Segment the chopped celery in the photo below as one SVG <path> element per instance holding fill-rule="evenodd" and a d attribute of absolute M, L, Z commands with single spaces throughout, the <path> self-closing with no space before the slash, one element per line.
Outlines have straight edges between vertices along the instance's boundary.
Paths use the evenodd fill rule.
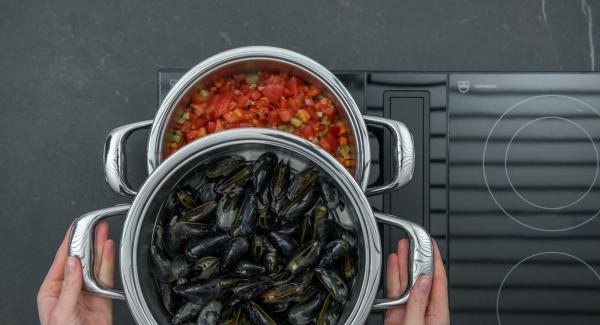
<path fill-rule="evenodd" d="M 246 84 L 251 85 L 256 85 L 258 81 L 258 75 L 256 74 L 247 74 L 245 78 Z"/>
<path fill-rule="evenodd" d="M 171 142 L 179 143 L 181 140 L 181 135 L 175 134 L 174 134 L 171 139 L 173 141 Z"/>
<path fill-rule="evenodd" d="M 189 118 L 190 117 L 188 112 L 184 112 L 182 115 L 182 117 L 184 120 L 188 120 Z"/>
<path fill-rule="evenodd" d="M 303 124 L 301 120 L 297 118 L 296 119 L 295 117 L 290 120 L 291 124 L 292 124 L 296 127 L 299 127 Z"/>
<path fill-rule="evenodd" d="M 206 98 L 207 97 L 209 96 L 209 92 L 205 89 L 201 89 L 203 90 L 200 90 L 200 94 L 201 96 Z"/>
<path fill-rule="evenodd" d="M 175 121 L 177 122 L 175 123 L 179 124 L 183 124 L 185 121 L 186 120 L 182 117 L 181 117 Z"/>

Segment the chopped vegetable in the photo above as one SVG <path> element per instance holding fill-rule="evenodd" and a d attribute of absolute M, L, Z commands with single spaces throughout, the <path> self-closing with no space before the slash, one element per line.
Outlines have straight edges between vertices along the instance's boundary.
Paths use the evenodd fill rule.
<path fill-rule="evenodd" d="M 318 145 L 336 157 L 341 164 L 350 169 L 355 166 L 352 154 L 351 134 L 348 134 L 347 123 L 338 116 L 335 104 L 319 86 L 307 83 L 293 75 L 262 72 L 247 74 L 239 74 L 218 80 L 193 94 L 187 107 L 176 115 L 174 119 L 176 123 L 170 139 L 169 150 L 165 152 L 170 155 L 186 144 L 209 134 L 227 129 L 241 127 L 267 127 L 277 129 L 300 136 Z"/>

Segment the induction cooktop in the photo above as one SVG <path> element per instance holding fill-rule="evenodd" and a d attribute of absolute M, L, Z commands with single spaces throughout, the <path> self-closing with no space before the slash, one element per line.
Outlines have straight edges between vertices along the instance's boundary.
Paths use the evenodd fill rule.
<path fill-rule="evenodd" d="M 398 191 L 370 197 L 373 208 L 423 225 L 439 244 L 449 277 L 451 319 L 453 324 L 600 324 L 600 207 L 599 151 L 600 131 L 600 73 L 468 73 L 462 74 L 334 71 L 355 99 L 363 114 L 386 117 L 403 122 L 414 135 L 416 163 L 413 181 Z M 389 178 L 391 173 L 390 138 L 385 130 L 371 129 L 370 138 L 373 161 L 370 183 L 377 184 Z M 166 69 L 159 71 L 159 103 L 185 70 Z M 396 229 L 381 225 L 384 253 L 389 254 L 403 233 Z M 382 315 L 373 312 L 367 324 L 382 324 Z M 386 284 L 382 281 L 380 297 Z"/>

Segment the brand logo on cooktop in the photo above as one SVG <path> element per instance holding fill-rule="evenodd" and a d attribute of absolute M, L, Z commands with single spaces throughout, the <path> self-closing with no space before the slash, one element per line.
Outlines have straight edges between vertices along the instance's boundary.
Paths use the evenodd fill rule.
<path fill-rule="evenodd" d="M 470 82 L 467 80 L 460 80 L 456 83 L 458 83 L 458 89 L 460 93 L 465 94 L 469 91 L 470 87 Z"/>

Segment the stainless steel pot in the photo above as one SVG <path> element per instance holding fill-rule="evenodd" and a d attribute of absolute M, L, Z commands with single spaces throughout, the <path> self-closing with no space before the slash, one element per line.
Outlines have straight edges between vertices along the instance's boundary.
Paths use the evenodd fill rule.
<path fill-rule="evenodd" d="M 168 315 L 163 310 L 160 299 L 148 269 L 148 253 L 160 206 L 174 186 L 193 168 L 219 156 L 234 154 L 254 159 L 266 151 L 274 152 L 282 159 L 288 159 L 292 168 L 298 170 L 309 164 L 317 167 L 335 183 L 346 208 L 332 212 L 337 220 L 357 233 L 359 255 L 357 278 L 338 324 L 362 324 L 372 309 L 384 309 L 407 303 L 409 290 L 396 300 L 375 299 L 380 280 L 382 265 L 381 239 L 377 227 L 377 221 L 398 227 L 405 231 L 410 238 L 409 289 L 420 274 L 433 275 L 433 250 L 431 238 L 420 226 L 385 214 L 373 213 L 360 186 L 346 170 L 327 152 L 304 139 L 275 130 L 263 129 L 236 129 L 216 133 L 187 145 L 167 159 L 149 176 L 130 205 L 122 205 L 91 212 L 77 219 L 74 225 L 69 245 L 69 255 L 81 257 L 84 273 L 84 285 L 89 292 L 115 299 L 125 299 L 133 316 L 138 324 L 156 324 L 168 322 Z M 93 273 L 94 248 L 93 243 L 96 224 L 104 218 L 126 214 L 120 249 L 120 268 L 124 291 L 105 288 L 99 284 Z"/>
<path fill-rule="evenodd" d="M 174 115 L 180 112 L 188 106 L 192 93 L 220 78 L 239 73 L 262 71 L 291 73 L 309 82 L 321 85 L 327 95 L 331 96 L 338 108 L 340 115 L 350 127 L 350 143 L 353 147 L 352 153 L 356 162 L 354 173 L 355 179 L 368 196 L 400 188 L 411 180 L 414 169 L 414 156 L 412 135 L 402 122 L 371 116 L 362 116 L 358 107 L 345 87 L 330 71 L 311 59 L 295 52 L 273 47 L 255 46 L 239 48 L 223 52 L 207 59 L 191 69 L 175 84 L 161 105 L 154 120 L 143 121 L 122 126 L 112 131 L 106 140 L 104 161 L 106 181 L 112 190 L 126 196 L 134 196 L 137 192 L 127 181 L 125 165 L 126 160 L 125 145 L 130 134 L 138 130 L 151 127 L 147 157 L 148 171 L 150 175 L 165 158 L 163 148 L 168 144 L 175 121 Z M 396 157 L 392 162 L 393 173 L 389 183 L 367 189 L 371 161 L 368 134 L 366 125 L 389 128 L 392 138 L 392 157 Z"/>

